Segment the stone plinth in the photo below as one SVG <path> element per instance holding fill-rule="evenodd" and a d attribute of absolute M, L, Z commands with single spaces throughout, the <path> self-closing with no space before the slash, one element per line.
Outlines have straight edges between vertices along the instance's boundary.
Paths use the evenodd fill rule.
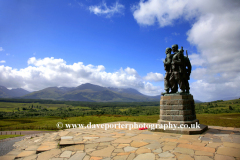
<path fill-rule="evenodd" d="M 188 134 L 199 134 L 207 130 L 207 126 L 203 125 L 202 124 L 200 128 L 195 128 L 199 123 L 199 119 L 196 119 L 195 108 L 193 96 L 190 94 L 168 94 L 163 96 L 162 95 L 160 102 L 160 118 L 157 123 L 161 125 L 168 124 L 169 126 L 169 123 L 173 125 L 174 124 L 178 127 L 174 129 L 169 128 L 163 131 L 168 132 L 174 133 L 173 132 L 177 133 Z M 164 130 L 162 129 L 155 129 L 155 131 L 162 131 Z M 185 127 L 183 128 L 180 127 L 184 125 Z"/>

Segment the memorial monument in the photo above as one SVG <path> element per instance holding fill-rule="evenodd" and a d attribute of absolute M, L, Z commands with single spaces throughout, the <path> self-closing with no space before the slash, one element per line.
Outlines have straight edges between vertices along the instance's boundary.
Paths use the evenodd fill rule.
<path fill-rule="evenodd" d="M 162 126 L 171 124 L 177 126 L 176 128 L 169 128 L 165 129 L 157 128 L 153 131 L 169 132 L 173 133 L 190 134 L 200 134 L 207 130 L 208 126 L 200 124 L 198 119 L 196 119 L 195 108 L 194 102 L 193 95 L 190 94 L 190 89 L 188 80 L 190 79 L 191 69 L 192 69 L 190 61 L 188 57 L 187 50 L 186 52 L 186 56 L 184 56 L 184 51 L 182 46 L 178 51 L 178 45 L 174 44 L 171 48 L 166 48 L 166 58 L 163 63 L 164 63 L 164 68 L 166 72 L 164 79 L 164 88 L 165 92 L 162 94 L 160 102 L 160 118 L 157 123 Z M 173 54 L 170 54 L 172 50 Z M 178 89 L 180 90 L 178 93 Z"/>

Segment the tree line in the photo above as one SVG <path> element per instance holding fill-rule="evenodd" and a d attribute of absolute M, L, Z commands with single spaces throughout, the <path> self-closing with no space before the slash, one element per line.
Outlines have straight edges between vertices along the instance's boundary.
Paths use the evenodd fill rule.
<path fill-rule="evenodd" d="M 5 98 L 0 98 L 0 102 L 5 102 L 22 103 L 32 103 L 49 104 L 63 104 L 75 106 L 93 107 L 124 107 L 141 106 L 158 106 L 160 105 L 160 101 L 139 102 L 96 102 L 78 101 L 65 101 L 53 100 L 35 99 L 23 99 Z"/>
<path fill-rule="evenodd" d="M 91 109 L 85 109 L 77 107 L 68 107 L 70 106 L 64 107 L 59 107 L 56 109 L 49 109 L 39 106 L 32 106 L 34 105 L 27 107 L 20 107 L 16 108 L 16 111 L 8 112 L 0 112 L 0 119 L 24 118 L 43 117 L 59 117 L 63 118 L 70 117 L 87 116 L 96 115 L 120 115 L 129 116 L 150 115 L 159 115 L 160 111 L 158 106 L 141 106 L 125 108 L 115 107 L 105 107 L 107 106 L 99 107 L 95 107 L 93 106 L 89 108 Z"/>

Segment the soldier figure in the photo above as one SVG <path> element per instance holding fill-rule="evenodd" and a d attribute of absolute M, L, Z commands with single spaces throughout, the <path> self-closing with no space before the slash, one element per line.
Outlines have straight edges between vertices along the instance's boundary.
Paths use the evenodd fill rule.
<path fill-rule="evenodd" d="M 166 48 L 165 54 L 166 52 L 166 58 L 163 62 L 164 64 L 164 68 L 166 72 L 165 74 L 164 81 L 164 90 L 167 92 L 162 93 L 162 95 L 167 94 L 169 94 L 169 89 L 171 88 L 170 83 L 169 79 L 170 81 L 171 72 L 171 63 L 172 61 L 171 48 Z"/>
<path fill-rule="evenodd" d="M 190 89 L 188 80 L 190 80 L 190 76 L 192 67 L 190 61 L 188 57 L 187 50 L 186 53 L 187 56 L 184 56 L 185 65 L 186 71 L 185 84 L 186 90 L 186 94 L 187 92 L 188 94 Z"/>
<path fill-rule="evenodd" d="M 178 89 L 178 85 L 181 90 L 180 93 L 184 93 L 185 91 L 185 86 L 186 80 L 185 82 L 186 73 L 186 69 L 184 61 L 183 48 L 181 48 L 178 52 L 178 45 L 176 44 L 172 46 L 172 50 L 174 53 L 173 57 L 172 58 L 172 73 L 170 79 L 172 88 L 172 92 L 175 93 L 176 93 Z"/>
<path fill-rule="evenodd" d="M 188 79 L 189 81 L 192 67 L 190 61 L 188 57 L 187 50 L 186 52 L 187 56 L 184 56 L 184 51 L 182 46 L 181 49 L 178 50 L 178 45 L 176 44 L 174 45 L 172 45 L 172 49 L 170 48 L 166 48 L 165 54 L 166 52 L 166 58 L 163 62 L 164 64 L 164 68 L 166 72 L 164 79 L 164 90 L 167 92 L 162 93 L 162 95 L 172 93 L 177 93 L 178 89 L 178 84 L 181 91 L 178 93 L 189 93 L 189 89 L 190 90 Z M 172 50 L 174 54 L 170 54 Z M 168 91 L 171 89 L 171 92 Z"/>

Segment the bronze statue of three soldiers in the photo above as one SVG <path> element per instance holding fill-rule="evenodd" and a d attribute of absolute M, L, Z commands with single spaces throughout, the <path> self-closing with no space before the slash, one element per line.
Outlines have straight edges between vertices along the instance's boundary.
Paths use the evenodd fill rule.
<path fill-rule="evenodd" d="M 171 46 L 173 47 L 171 48 L 166 48 L 166 58 L 163 63 L 164 63 L 164 67 L 166 72 L 164 79 L 164 88 L 165 92 L 161 94 L 163 95 L 165 94 L 176 93 L 188 93 L 189 95 L 189 91 L 190 89 L 188 80 L 190 79 L 191 69 L 192 69 L 190 61 L 187 54 L 187 56 L 184 56 L 184 52 L 183 48 L 182 48 L 178 50 L 178 46 L 179 45 L 175 44 Z M 179 92 L 178 91 L 178 84 L 181 91 Z M 173 54 L 171 54 L 171 51 L 173 51 Z"/>

